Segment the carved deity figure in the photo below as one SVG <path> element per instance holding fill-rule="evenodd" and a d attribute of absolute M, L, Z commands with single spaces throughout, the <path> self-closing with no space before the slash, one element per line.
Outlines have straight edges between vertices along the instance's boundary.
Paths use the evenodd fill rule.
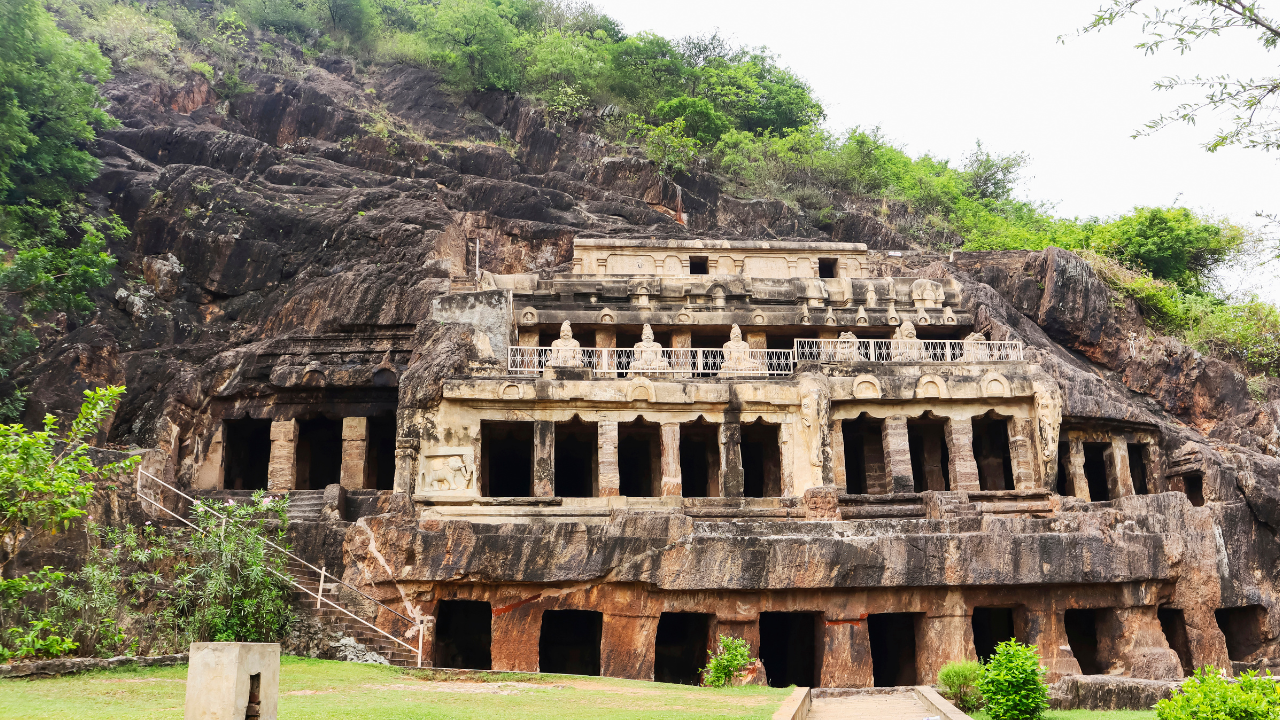
<path fill-rule="evenodd" d="M 1062 419 L 1063 405 L 1060 395 L 1053 389 L 1037 385 L 1033 387 L 1035 392 L 1036 418 L 1038 427 L 1042 458 L 1046 464 L 1052 461 L 1057 450 L 1059 431 Z"/>
<path fill-rule="evenodd" d="M 897 341 L 893 343 L 891 355 L 893 360 L 916 361 L 923 359 L 923 342 L 918 340 L 915 327 L 911 322 L 907 320 L 893 333 L 892 340 Z"/>
<path fill-rule="evenodd" d="M 573 338 L 570 321 L 564 321 L 561 327 L 559 340 L 553 341 L 548 365 L 556 367 L 581 367 L 583 363 L 579 342 Z"/>
<path fill-rule="evenodd" d="M 858 347 L 858 342 L 857 338 L 853 332 L 841 332 L 837 341 L 834 357 L 834 361 L 838 363 L 845 362 L 854 362 L 862 359 Z"/>
<path fill-rule="evenodd" d="M 642 340 L 634 345 L 634 358 L 630 368 L 632 372 L 658 371 L 669 370 L 670 366 L 668 360 L 663 357 L 663 347 L 654 340 L 654 334 L 650 325 L 645 323 L 642 332 Z"/>
<path fill-rule="evenodd" d="M 752 359 L 749 344 L 742 339 L 742 334 L 738 325 L 734 324 L 731 329 L 730 340 L 723 345 L 724 359 L 719 375 L 725 375 L 746 372 L 758 372 L 764 370 L 764 364 L 758 360 Z"/>
<path fill-rule="evenodd" d="M 970 362 L 975 362 L 991 360 L 992 358 L 986 356 L 988 353 L 980 343 L 986 342 L 986 338 L 982 333 L 972 332 L 963 339 L 963 353 L 965 361 Z"/>

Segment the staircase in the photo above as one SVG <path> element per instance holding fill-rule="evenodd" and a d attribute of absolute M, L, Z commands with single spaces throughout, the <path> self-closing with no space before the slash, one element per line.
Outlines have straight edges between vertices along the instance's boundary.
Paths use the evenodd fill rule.
<path fill-rule="evenodd" d="M 317 522 L 321 520 L 321 512 L 325 505 L 324 490 L 293 490 L 288 493 L 287 517 L 290 522 Z"/>
<path fill-rule="evenodd" d="M 331 605 L 329 601 L 342 606 L 337 589 L 339 585 L 327 576 L 323 588 L 319 588 L 319 576 L 315 571 L 291 559 L 286 567 L 297 584 L 304 588 L 293 590 L 293 606 L 298 616 L 315 618 L 330 632 L 346 634 L 370 650 L 383 656 L 393 665 L 403 667 L 416 667 L 418 662 L 416 653 L 365 626 Z M 324 600 L 318 609 L 316 597 L 310 593 L 321 593 Z"/>

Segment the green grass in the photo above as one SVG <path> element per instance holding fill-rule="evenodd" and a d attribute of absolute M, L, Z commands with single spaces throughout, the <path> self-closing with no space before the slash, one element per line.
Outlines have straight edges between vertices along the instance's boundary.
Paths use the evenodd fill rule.
<path fill-rule="evenodd" d="M 1052 710 L 1045 713 L 1042 720 L 1153 720 L 1157 717 L 1154 711 L 1135 711 L 1125 710 L 1103 711 L 1079 710 Z M 989 716 L 983 711 L 969 714 L 975 720 L 989 720 Z"/>
<path fill-rule="evenodd" d="M 627 718 L 768 718 L 791 690 L 755 687 L 714 689 L 603 678 L 493 673 L 480 678 L 487 682 L 444 682 L 429 680 L 430 674 L 388 667 L 288 657 L 282 658 L 279 716 L 291 720 L 373 718 L 384 720 L 475 719 L 512 718 L 557 720 Z M 14 679 L 0 680 L 0 719 L 35 718 L 90 720 L 113 718 L 182 719 L 187 669 L 186 665 L 167 668 L 126 668 L 41 680 Z"/>

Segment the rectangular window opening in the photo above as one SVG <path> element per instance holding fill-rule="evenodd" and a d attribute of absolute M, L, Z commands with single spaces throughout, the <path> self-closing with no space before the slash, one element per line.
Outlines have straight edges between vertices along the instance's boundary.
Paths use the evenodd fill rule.
<path fill-rule="evenodd" d="M 1182 482 L 1184 491 L 1193 506 L 1198 507 L 1202 507 L 1205 503 L 1203 474 L 1199 473 L 1192 473 L 1182 477 Z"/>
<path fill-rule="evenodd" d="M 271 441 L 270 436 L 272 420 L 247 419 L 223 420 L 224 489 L 241 490 L 265 490 L 268 486 L 268 474 Z"/>
<path fill-rule="evenodd" d="M 820 278 L 837 278 L 837 258 L 819 258 L 818 262 Z"/>
<path fill-rule="evenodd" d="M 1058 445 L 1057 468 L 1057 474 L 1055 486 L 1056 492 L 1061 496 L 1074 496 L 1075 494 L 1071 481 L 1069 470 L 1070 443 L 1066 441 L 1060 441 Z"/>
<path fill-rule="evenodd" d="M 687 497 L 720 497 L 719 478 L 719 425 L 703 422 L 683 423 L 680 428 L 680 458 L 682 485 L 682 496 Z"/>
<path fill-rule="evenodd" d="M 972 419 L 973 431 L 973 452 L 978 471 L 980 488 L 984 490 L 1013 490 L 1013 476 L 1007 419 L 984 416 Z"/>
<path fill-rule="evenodd" d="M 1098 651 L 1097 611 L 1093 609 L 1072 609 L 1064 611 L 1064 624 L 1069 646 L 1084 675 L 1093 675 L 1102 674 L 1103 670 L 1100 666 Z"/>
<path fill-rule="evenodd" d="M 915 493 L 928 490 L 941 491 L 949 490 L 949 455 L 944 436 L 944 421 L 921 418 L 908 420 L 908 438 Z"/>
<path fill-rule="evenodd" d="M 993 655 L 998 644 L 1008 640 L 1015 639 L 1014 608 L 982 607 L 974 607 L 972 619 L 972 626 L 975 650 L 979 660 L 985 663 Z"/>
<path fill-rule="evenodd" d="M 498 422 L 482 421 L 481 426 L 481 494 L 487 497 L 532 497 L 534 441 L 534 422 Z"/>
<path fill-rule="evenodd" d="M 760 640 L 760 660 L 764 664 L 766 676 L 770 687 L 783 688 L 794 685 L 801 687 L 817 687 L 820 683 L 820 655 L 823 644 L 817 638 L 823 623 L 821 614 L 797 612 L 761 612 L 759 618 Z"/>
<path fill-rule="evenodd" d="M 855 420 L 843 420 L 842 427 L 845 451 L 846 492 L 853 494 L 884 494 L 889 492 L 888 481 L 885 475 L 885 466 L 882 437 L 882 421 L 864 415 Z"/>
<path fill-rule="evenodd" d="M 620 423 L 618 427 L 619 440 L 618 445 L 618 456 L 620 495 L 631 497 L 656 497 L 661 495 L 661 475 L 660 434 L 659 425 L 638 420 L 634 423 Z"/>
<path fill-rule="evenodd" d="M 1164 635 L 1170 647 L 1178 656 L 1184 677 L 1189 676 L 1194 672 L 1194 668 L 1187 634 L 1184 614 L 1182 610 L 1163 606 L 1157 609 L 1157 617 Z"/>
<path fill-rule="evenodd" d="M 596 676 L 600 675 L 600 649 L 602 633 L 602 613 L 596 611 L 574 610 L 546 610 L 542 616 L 539 643 L 539 672 Z"/>
<path fill-rule="evenodd" d="M 1266 640 L 1266 608 L 1260 604 L 1233 608 L 1222 608 L 1215 611 L 1215 619 L 1226 640 L 1229 659 L 1234 662 L 1250 662 L 1252 655 L 1262 648 Z"/>
<path fill-rule="evenodd" d="M 690 271 L 690 275 L 705 275 L 709 274 L 709 264 L 707 256 L 692 256 L 689 261 Z"/>
<path fill-rule="evenodd" d="M 867 619 L 872 661 L 874 687 L 890 687 L 913 686 L 918 683 L 916 648 L 916 628 L 923 613 L 885 613 L 869 615 Z"/>
<path fill-rule="evenodd" d="M 779 442 L 779 427 L 775 425 L 767 425 L 760 421 L 742 425 L 741 449 L 743 470 L 744 497 L 781 497 L 781 456 Z"/>
<path fill-rule="evenodd" d="M 1083 446 L 1084 452 L 1084 472 L 1092 502 L 1106 501 L 1111 499 L 1106 469 L 1106 453 L 1111 447 L 1110 443 L 1085 442 Z"/>
<path fill-rule="evenodd" d="M 445 668 L 491 670 L 491 636 L 492 614 L 490 602 L 463 600 L 441 600 L 437 607 L 434 667 Z"/>
<path fill-rule="evenodd" d="M 655 639 L 654 680 L 658 682 L 697 685 L 701 684 L 701 670 L 707 665 L 710 640 L 711 615 L 698 613 L 664 613 L 660 616 Z"/>
<path fill-rule="evenodd" d="M 556 497 L 597 497 L 597 454 L 598 448 L 597 427 L 595 423 L 584 422 L 575 417 L 571 422 L 556 423 L 555 436 L 554 489 Z"/>
<path fill-rule="evenodd" d="M 1147 474 L 1146 451 L 1146 444 L 1130 443 L 1127 445 L 1129 469 L 1135 494 L 1142 495 L 1150 494 Z"/>

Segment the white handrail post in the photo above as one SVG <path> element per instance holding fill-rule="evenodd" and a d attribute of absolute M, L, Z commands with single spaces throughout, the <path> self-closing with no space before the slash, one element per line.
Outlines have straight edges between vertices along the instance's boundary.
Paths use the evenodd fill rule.
<path fill-rule="evenodd" d="M 422 658 L 425 629 L 425 624 L 423 618 L 418 618 L 417 620 L 419 628 L 418 637 L 417 662 L 417 667 L 422 668 Z"/>
<path fill-rule="evenodd" d="M 324 581 L 326 573 L 325 565 L 323 563 L 320 568 L 319 581 L 318 588 L 316 610 L 321 609 L 321 600 L 324 590 Z"/>

